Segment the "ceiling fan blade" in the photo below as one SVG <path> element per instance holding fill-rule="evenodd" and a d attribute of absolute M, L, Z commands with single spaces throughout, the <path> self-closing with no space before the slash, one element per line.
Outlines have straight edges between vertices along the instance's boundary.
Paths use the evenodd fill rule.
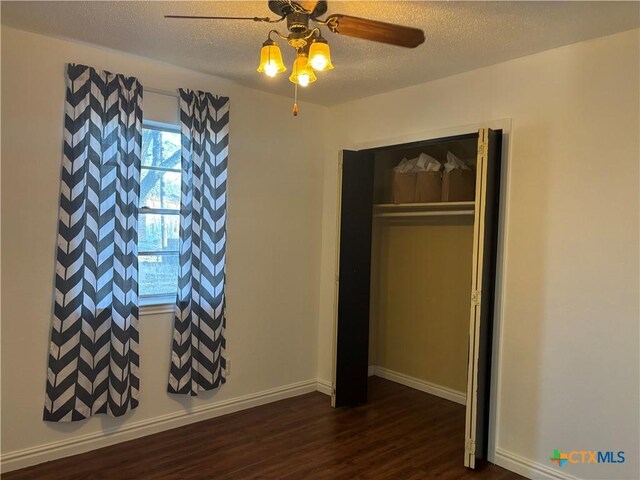
<path fill-rule="evenodd" d="M 326 22 L 328 27 L 332 32 L 343 35 L 394 45 L 410 48 L 414 48 L 425 42 L 425 36 L 422 30 L 415 28 L 391 24 L 347 15 L 335 14 L 326 18 Z"/>
<path fill-rule="evenodd" d="M 319 2 L 320 1 L 314 0 L 296 0 L 295 3 L 298 3 L 297 4 L 308 12 L 311 13 L 314 11 Z"/>
<path fill-rule="evenodd" d="M 195 19 L 218 20 L 251 20 L 257 22 L 272 22 L 270 18 L 266 17 L 240 17 L 218 16 L 200 16 L 178 15 L 164 15 L 165 18 L 190 19 Z"/>

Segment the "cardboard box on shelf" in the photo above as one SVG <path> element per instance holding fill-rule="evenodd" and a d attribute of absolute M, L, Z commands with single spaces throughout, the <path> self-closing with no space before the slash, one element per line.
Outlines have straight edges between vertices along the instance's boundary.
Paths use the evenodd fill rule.
<path fill-rule="evenodd" d="M 417 173 L 415 202 L 420 203 L 425 203 L 442 202 L 442 189 L 443 185 L 442 174 L 441 172 L 421 171 Z"/>
<path fill-rule="evenodd" d="M 454 169 L 449 172 L 444 171 L 442 186 L 442 201 L 446 202 L 475 201 L 475 172 L 471 170 Z"/>
<path fill-rule="evenodd" d="M 414 173 L 401 173 L 393 171 L 393 186 L 392 191 L 393 195 L 393 203 L 397 204 L 406 203 L 415 203 L 416 183 L 417 175 Z"/>

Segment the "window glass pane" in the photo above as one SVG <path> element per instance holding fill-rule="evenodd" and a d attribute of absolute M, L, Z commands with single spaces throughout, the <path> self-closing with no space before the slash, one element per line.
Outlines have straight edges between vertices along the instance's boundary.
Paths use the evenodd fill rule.
<path fill-rule="evenodd" d="M 177 214 L 161 214 L 139 213 L 139 242 L 138 247 L 140 252 L 160 252 L 177 251 L 179 247 L 179 216 L 181 185 L 180 132 L 143 128 L 142 141 L 142 155 L 140 207 L 175 210 Z M 139 296 L 174 295 L 177 291 L 179 260 L 178 254 L 139 254 Z M 164 170 L 154 170 L 154 166 Z M 163 169 L 176 170 L 170 172 Z"/>
<path fill-rule="evenodd" d="M 179 215 L 169 214 L 148 214 L 142 213 L 139 215 L 138 236 L 138 248 L 139 252 L 143 252 L 168 250 L 179 251 Z"/>
<path fill-rule="evenodd" d="M 142 166 L 153 166 L 167 168 L 180 169 L 180 132 L 165 131 L 143 128 L 142 137 Z"/>
<path fill-rule="evenodd" d="M 176 255 L 139 255 L 139 296 L 152 295 L 173 295 L 177 293 L 179 264 L 177 253 Z"/>
<path fill-rule="evenodd" d="M 169 172 L 150 170 L 143 168 L 141 170 L 141 176 L 140 207 L 171 209 L 180 210 L 181 181 L 181 176 L 180 172 Z"/>

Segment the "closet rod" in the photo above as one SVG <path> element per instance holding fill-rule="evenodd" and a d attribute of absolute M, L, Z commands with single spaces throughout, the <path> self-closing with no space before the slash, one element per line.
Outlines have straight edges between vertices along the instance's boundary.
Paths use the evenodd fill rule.
<path fill-rule="evenodd" d="M 473 215 L 475 211 L 471 210 L 462 210 L 460 211 L 445 211 L 423 212 L 401 212 L 383 213 L 379 213 L 372 215 L 375 217 L 414 217 L 437 216 L 442 216 L 465 215 Z"/>

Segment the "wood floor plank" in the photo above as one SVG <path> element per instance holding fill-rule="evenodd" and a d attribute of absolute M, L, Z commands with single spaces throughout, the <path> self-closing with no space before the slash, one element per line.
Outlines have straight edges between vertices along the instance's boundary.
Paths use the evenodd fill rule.
<path fill-rule="evenodd" d="M 372 376 L 369 387 L 370 403 L 351 409 L 332 409 L 326 396 L 317 392 L 174 429 L 79 455 L 4 474 L 2 480 L 103 480 L 118 479 L 187 480 L 298 480 L 351 479 L 374 480 L 477 479 L 508 480 L 524 478 L 489 463 L 475 472 L 463 467 L 463 455 L 465 411 L 464 406 Z"/>

